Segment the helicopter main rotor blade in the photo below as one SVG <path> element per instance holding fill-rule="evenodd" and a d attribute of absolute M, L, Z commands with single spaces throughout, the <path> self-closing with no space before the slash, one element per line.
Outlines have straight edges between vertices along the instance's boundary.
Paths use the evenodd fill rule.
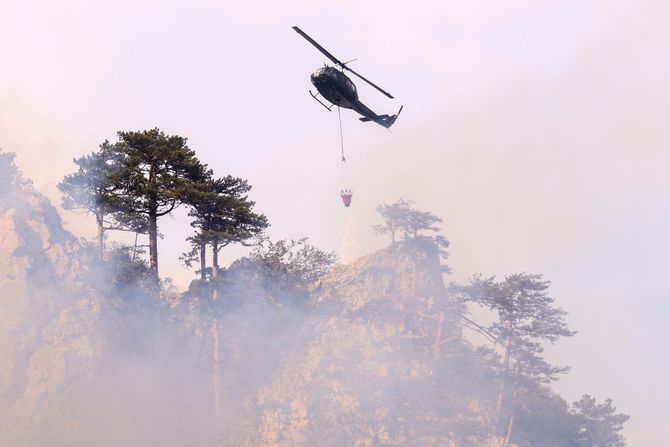
<path fill-rule="evenodd" d="M 309 36 L 296 26 L 293 26 L 292 28 L 320 51 L 333 62 L 341 66 L 345 65 L 331 54 L 324 48 Z"/>
<path fill-rule="evenodd" d="M 309 36 L 305 33 L 297 26 L 293 26 L 292 28 L 320 51 L 333 62 L 338 65 L 343 69 L 345 69 L 351 72 L 358 77 L 391 99 L 395 98 L 390 94 L 349 67 L 347 67 L 346 63 L 343 63 L 336 58 L 324 48 Z"/>
<path fill-rule="evenodd" d="M 391 99 L 395 99 L 392 95 L 370 81 L 352 69 L 346 66 L 343 66 L 344 69 L 348 70 L 355 75 L 385 95 Z"/>

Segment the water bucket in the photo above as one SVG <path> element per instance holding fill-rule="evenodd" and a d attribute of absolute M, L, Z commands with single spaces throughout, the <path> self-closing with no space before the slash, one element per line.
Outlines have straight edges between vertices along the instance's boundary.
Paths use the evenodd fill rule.
<path fill-rule="evenodd" d="M 345 190 L 347 189 L 343 190 L 342 190 L 340 195 L 342 199 L 343 203 L 345 207 L 349 207 L 351 203 L 352 198 L 352 194 L 353 195 L 351 190 Z"/>

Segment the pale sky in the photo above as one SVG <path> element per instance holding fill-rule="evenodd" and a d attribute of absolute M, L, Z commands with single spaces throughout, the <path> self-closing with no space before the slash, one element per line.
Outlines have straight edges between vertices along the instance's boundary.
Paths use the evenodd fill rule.
<path fill-rule="evenodd" d="M 337 251 L 345 262 L 385 245 L 372 231 L 376 204 L 403 197 L 444 218 L 444 233 L 451 241 L 452 280 L 464 281 L 476 271 L 490 276 L 521 271 L 544 274 L 553 284 L 552 291 L 578 335 L 550 349 L 551 359 L 574 369 L 555 386 L 570 402 L 585 393 L 612 398 L 620 410 L 632 415 L 625 432 L 630 446 L 664 445 L 670 437 L 668 399 L 670 395 L 670 351 L 666 345 L 670 315 L 667 255 L 670 251 L 670 89 L 670 4 L 664 1 L 450 1 L 416 2 L 286 1 L 282 2 L 166 1 L 0 1 L 0 148 L 17 153 L 17 162 L 37 188 L 58 204 L 57 181 L 75 168 L 70 159 L 89 152 L 118 131 L 154 128 L 188 137 L 191 148 L 218 174 L 246 177 L 254 187 L 251 196 L 273 224 L 268 233 L 274 238 L 309 236 L 316 246 Z M 352 208 L 344 209 L 340 201 L 339 131 L 336 113 L 328 113 L 308 96 L 309 74 L 326 59 L 290 28 L 296 24 L 342 60 L 359 59 L 350 66 L 397 97 L 391 101 L 358 81 L 360 98 L 378 113 L 391 113 L 406 106 L 391 132 L 371 123 L 360 123 L 352 111 L 343 111 L 344 138 L 354 196 Z M 161 272 L 183 288 L 193 276 L 176 262 L 190 231 L 183 212 L 160 221 Z M 94 235 L 93 219 L 65 213 L 67 228 L 79 235 Z M 222 255 L 227 263 L 245 252 L 232 248 Z"/>

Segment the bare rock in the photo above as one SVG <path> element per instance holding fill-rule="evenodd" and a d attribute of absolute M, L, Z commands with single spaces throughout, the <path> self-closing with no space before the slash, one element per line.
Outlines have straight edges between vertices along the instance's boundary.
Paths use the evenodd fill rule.
<path fill-rule="evenodd" d="M 96 324 L 101 305 L 90 291 L 75 282 L 79 269 L 74 253 L 78 241 L 64 229 L 57 212 L 45 197 L 28 188 L 3 197 L 4 208 L 0 210 L 0 300 L 2 308 L 0 316 L 0 404 L 4 416 L 0 422 L 0 444 L 17 445 L 38 441 L 56 426 L 62 434 L 72 430 L 64 397 L 68 389 L 92 372 L 92 363 L 99 354 L 100 349 L 95 340 Z"/>

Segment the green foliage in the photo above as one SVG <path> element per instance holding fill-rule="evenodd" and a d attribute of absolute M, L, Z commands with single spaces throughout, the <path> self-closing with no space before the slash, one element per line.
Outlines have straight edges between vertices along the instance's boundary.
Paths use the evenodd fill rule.
<path fill-rule="evenodd" d="M 204 246 L 205 242 L 199 239 L 198 235 L 194 235 L 186 239 L 191 245 L 191 249 L 188 251 L 183 253 L 179 256 L 179 260 L 188 268 L 192 268 L 198 262 L 199 258 L 200 247 Z"/>
<path fill-rule="evenodd" d="M 116 211 L 114 204 L 115 199 L 114 195 L 115 189 L 113 182 L 115 173 L 119 171 L 120 167 L 119 160 L 111 144 L 107 141 L 100 145 L 100 150 L 73 160 L 78 167 L 78 171 L 65 176 L 58 186 L 63 195 L 62 204 L 63 208 L 70 210 L 81 209 L 98 217 Z"/>
<path fill-rule="evenodd" d="M 449 246 L 449 242 L 447 238 L 441 235 L 437 234 L 441 229 L 436 225 L 443 220 L 429 212 L 420 211 L 414 208 L 414 202 L 408 200 L 400 199 L 392 204 L 382 204 L 377 206 L 377 211 L 384 220 L 383 224 L 374 225 L 373 228 L 377 234 L 390 234 L 392 243 L 396 242 L 396 234 L 400 233 L 404 240 L 414 240 L 419 239 L 430 240 L 436 244 L 439 249 L 440 255 L 445 259 L 448 255 L 446 250 Z M 434 233 L 429 235 L 424 234 L 424 232 Z"/>
<path fill-rule="evenodd" d="M 105 229 L 122 229 L 149 234 L 149 265 L 155 288 L 159 288 L 158 265 L 158 230 L 157 221 L 160 217 L 168 214 L 198 192 L 199 185 L 211 177 L 211 172 L 195 157 L 195 153 L 187 146 L 185 137 L 169 136 L 157 129 L 136 132 L 118 132 L 119 141 L 113 144 L 105 140 L 98 151 L 74 160 L 78 167 L 78 171 L 65 177 L 59 186 L 63 196 L 63 206 L 67 209 L 81 209 L 95 215 L 98 227 L 98 244 L 101 255 L 103 251 L 104 233 Z"/>
<path fill-rule="evenodd" d="M 191 225 L 198 229 L 198 234 L 191 239 L 192 243 L 198 246 L 202 243 L 214 245 L 218 251 L 223 247 L 233 243 L 239 243 L 246 245 L 248 241 L 268 226 L 267 217 L 253 212 L 254 202 L 249 200 L 246 194 L 251 188 L 246 180 L 229 176 L 219 179 L 208 179 L 200 183 L 192 192 L 188 199 L 188 203 L 192 208 L 189 215 L 194 218 Z"/>
<path fill-rule="evenodd" d="M 443 220 L 429 212 L 417 211 L 413 206 L 415 202 L 407 200 L 401 199 L 392 204 L 382 204 L 377 206 L 377 212 L 381 215 L 384 220 L 384 224 L 378 224 L 373 227 L 378 234 L 389 234 L 394 242 L 396 239 L 396 233 L 400 232 L 404 239 L 416 238 L 422 231 L 439 232 L 440 228 L 435 225 Z"/>
<path fill-rule="evenodd" d="M 621 433 L 623 429 L 623 425 L 629 418 L 629 416 L 621 413 L 616 414 L 616 409 L 612 404 L 612 400 L 608 398 L 603 404 L 598 404 L 594 398 L 587 394 L 578 401 L 573 404 L 573 411 L 577 421 L 577 431 L 575 443 L 577 447 L 625 447 L 625 441 Z"/>
<path fill-rule="evenodd" d="M 223 247 L 235 243 L 248 245 L 248 241 L 261 232 L 269 225 L 266 217 L 253 211 L 255 203 L 249 200 L 247 194 L 251 187 L 246 180 L 230 176 L 218 179 L 208 178 L 195 185 L 186 201 L 191 207 L 189 214 L 193 219 L 191 224 L 196 230 L 196 234 L 186 239 L 191 245 L 191 250 L 183 254 L 180 258 L 187 267 L 192 267 L 194 263 L 199 262 L 201 267 L 198 272 L 203 280 L 210 271 L 212 275 L 218 274 L 218 253 Z M 205 264 L 204 252 L 207 245 L 211 245 L 213 257 L 213 269 L 208 269 Z"/>
<path fill-rule="evenodd" d="M 169 136 L 156 128 L 151 130 L 132 132 L 118 132 L 119 142 L 114 146 L 123 158 L 123 164 L 115 186 L 120 188 L 121 194 L 127 201 L 129 211 L 138 214 L 143 214 L 153 218 L 164 216 L 186 201 L 200 182 L 207 178 L 208 174 L 206 167 L 195 157 L 195 152 L 188 147 L 186 138 L 178 136 Z"/>
<path fill-rule="evenodd" d="M 121 194 L 121 181 L 124 159 L 121 155 L 117 146 L 106 141 L 100 145 L 99 151 L 72 160 L 79 167 L 76 172 L 65 176 L 58 186 L 63 196 L 62 203 L 64 209 L 71 210 L 82 210 L 95 216 L 99 229 L 99 245 L 102 250 L 103 231 L 110 229 L 131 231 L 146 233 L 147 229 L 147 221 L 146 217 L 133 214 L 128 212 L 128 204 Z"/>
<path fill-rule="evenodd" d="M 158 250 L 157 246 L 158 232 L 157 222 L 159 218 L 170 213 L 181 204 L 187 203 L 189 199 L 198 189 L 198 185 L 212 174 L 195 156 L 195 152 L 188 147 L 185 138 L 178 136 L 168 136 L 158 129 L 142 131 L 118 133 L 119 141 L 114 147 L 122 159 L 122 167 L 115 179 L 115 185 L 127 212 L 133 216 L 142 216 L 148 220 L 149 248 L 149 261 L 156 288 L 158 284 Z"/>
<path fill-rule="evenodd" d="M 305 283 L 312 283 L 330 271 L 336 263 L 337 255 L 333 252 L 327 252 L 319 249 L 307 243 L 307 237 L 296 240 L 281 240 L 273 242 L 267 237 L 260 237 L 254 249 L 251 254 L 251 258 L 262 262 L 272 270 L 285 272 L 299 281 Z"/>

